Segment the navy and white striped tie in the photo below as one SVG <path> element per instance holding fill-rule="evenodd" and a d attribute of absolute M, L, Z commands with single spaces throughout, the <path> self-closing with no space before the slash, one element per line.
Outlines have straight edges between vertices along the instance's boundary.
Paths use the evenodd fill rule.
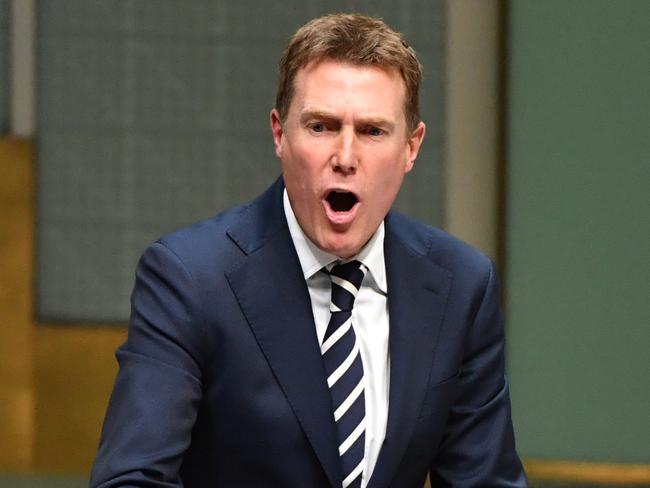
<path fill-rule="evenodd" d="M 338 432 L 339 452 L 343 470 L 343 488 L 355 488 L 360 487 L 365 464 L 364 456 L 365 446 L 365 423 L 364 371 L 358 343 L 351 319 L 353 303 L 368 268 L 356 260 L 334 266 L 330 272 L 332 290 L 330 307 L 331 315 L 321 348 L 325 369 L 328 377 L 327 381 L 331 392 L 334 416 Z"/>

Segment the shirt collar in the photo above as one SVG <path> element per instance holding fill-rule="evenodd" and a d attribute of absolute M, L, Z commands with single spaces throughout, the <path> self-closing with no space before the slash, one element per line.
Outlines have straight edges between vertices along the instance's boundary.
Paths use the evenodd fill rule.
<path fill-rule="evenodd" d="M 341 259 L 336 256 L 322 250 L 309 239 L 300 226 L 296 218 L 290 203 L 286 189 L 283 193 L 283 206 L 291 237 L 298 256 L 305 281 L 310 278 L 319 271 Z M 384 238 L 385 232 L 383 220 L 369 241 L 353 259 L 359 260 L 368 268 L 377 286 L 382 292 L 387 293 L 387 287 L 384 256 Z"/>

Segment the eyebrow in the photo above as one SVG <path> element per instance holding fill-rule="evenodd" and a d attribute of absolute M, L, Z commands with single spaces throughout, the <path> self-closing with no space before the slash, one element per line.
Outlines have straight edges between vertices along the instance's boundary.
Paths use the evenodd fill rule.
<path fill-rule="evenodd" d="M 304 110 L 300 115 L 300 121 L 305 122 L 311 119 L 316 119 L 335 120 L 338 118 L 331 113 L 325 111 L 319 110 Z"/>
<path fill-rule="evenodd" d="M 300 121 L 303 123 L 312 119 L 318 119 L 332 121 L 336 121 L 340 118 L 330 112 L 314 109 L 316 110 L 306 110 L 300 114 Z M 395 127 L 395 123 L 381 116 L 370 116 L 368 117 L 362 118 L 357 122 L 361 125 L 367 125 L 380 127 L 384 127 L 391 130 Z"/>

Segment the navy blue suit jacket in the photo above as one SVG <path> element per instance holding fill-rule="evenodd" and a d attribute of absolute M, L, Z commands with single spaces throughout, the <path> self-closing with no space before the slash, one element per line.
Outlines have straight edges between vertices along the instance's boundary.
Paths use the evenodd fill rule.
<path fill-rule="evenodd" d="M 340 487 L 342 479 L 337 450 L 337 437 L 306 284 L 287 226 L 282 204 L 283 184 L 281 178 L 256 201 L 162 238 L 146 250 L 137 269 L 128 339 L 116 354 L 120 367 L 108 409 L 91 480 L 91 486 L 204 487 Z M 391 212 L 385 219 L 385 256 L 389 294 L 391 371 L 387 433 L 369 487 L 421 487 L 430 471 L 433 486 L 476 487 L 519 487 L 527 485 L 514 443 L 508 387 L 504 374 L 504 341 L 496 274 L 489 259 L 447 234 Z"/>

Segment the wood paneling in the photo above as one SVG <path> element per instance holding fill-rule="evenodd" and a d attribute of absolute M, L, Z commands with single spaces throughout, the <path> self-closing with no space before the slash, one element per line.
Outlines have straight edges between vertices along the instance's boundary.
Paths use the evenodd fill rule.
<path fill-rule="evenodd" d="M 592 483 L 605 484 L 609 486 L 650 486 L 650 465 L 593 463 L 581 462 L 555 461 L 530 459 L 525 462 L 527 473 L 531 479 L 549 481 L 558 481 L 580 483 Z"/>
<path fill-rule="evenodd" d="M 100 430 L 109 395 L 117 370 L 117 364 L 114 358 L 114 350 L 125 340 L 126 334 L 124 327 L 108 327 L 53 325 L 40 324 L 36 328 L 34 348 L 35 426 L 34 468 L 39 471 L 63 473 L 88 472 L 97 449 Z"/>
<path fill-rule="evenodd" d="M 0 466 L 10 469 L 21 470 L 29 467 L 32 460 L 33 418 L 32 343 L 32 300 L 33 198 L 33 156 L 31 144 L 24 140 L 12 139 L 0 139 L 0 237 L 0 359 L 0 440 Z"/>

